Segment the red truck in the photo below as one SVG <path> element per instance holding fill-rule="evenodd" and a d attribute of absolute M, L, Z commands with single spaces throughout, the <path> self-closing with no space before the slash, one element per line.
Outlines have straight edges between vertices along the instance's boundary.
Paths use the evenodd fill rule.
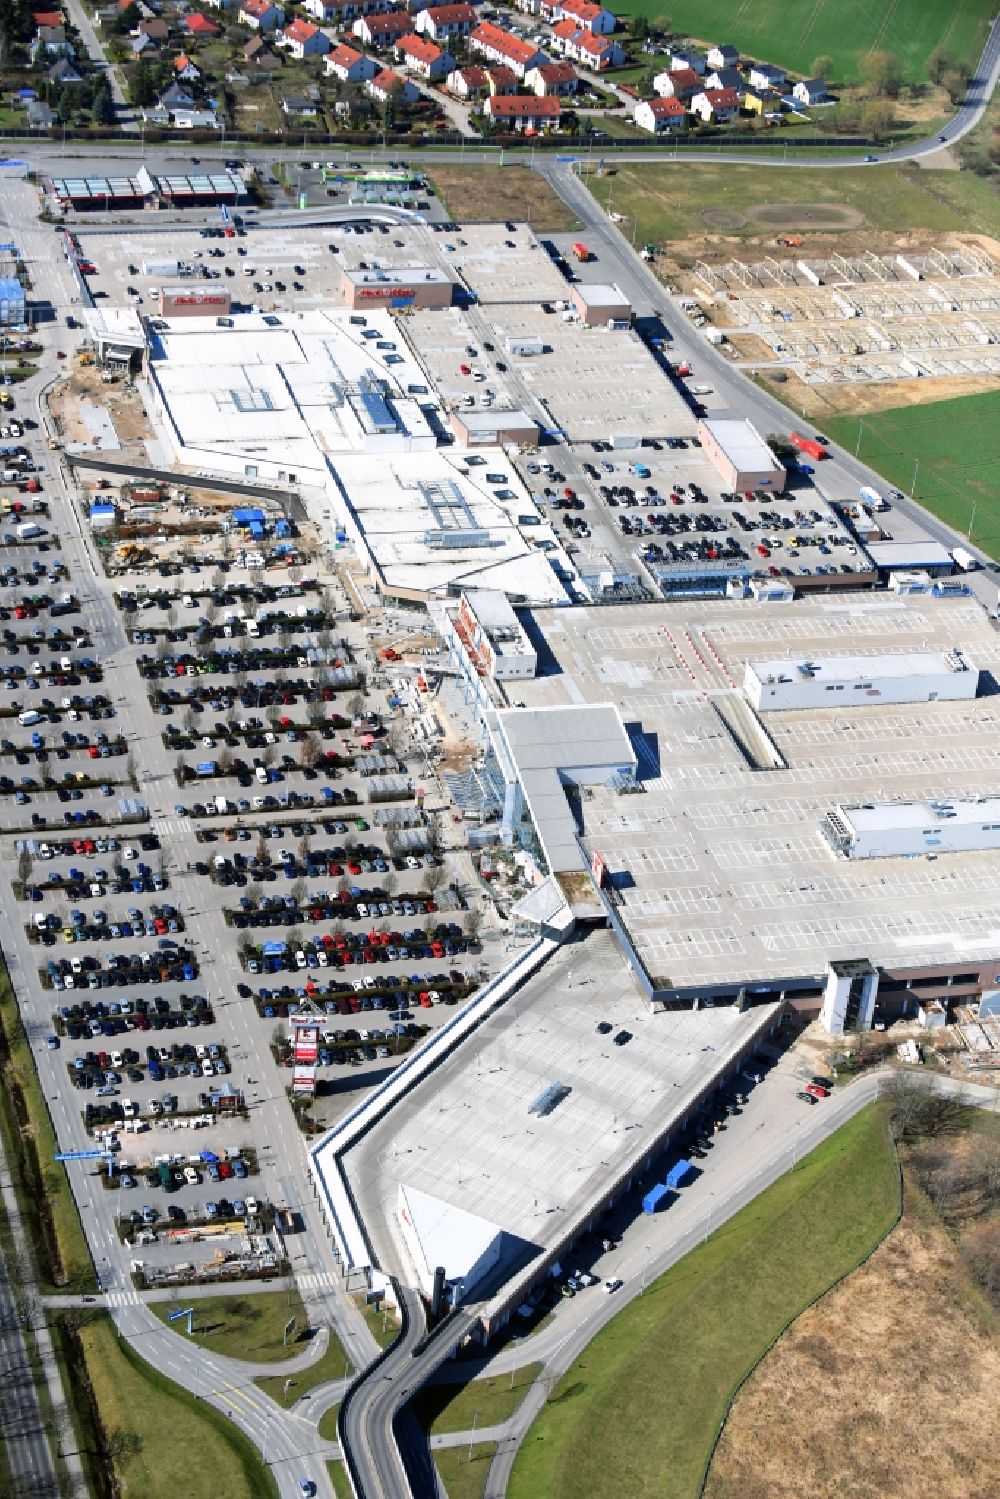
<path fill-rule="evenodd" d="M 825 446 L 814 439 L 806 438 L 795 432 L 791 432 L 789 439 L 791 445 L 818 461 L 824 459 L 827 455 Z"/>
<path fill-rule="evenodd" d="M 586 245 L 581 242 L 575 242 L 572 246 L 572 251 L 576 259 L 580 262 L 587 263 L 591 258 L 591 254 Z"/>

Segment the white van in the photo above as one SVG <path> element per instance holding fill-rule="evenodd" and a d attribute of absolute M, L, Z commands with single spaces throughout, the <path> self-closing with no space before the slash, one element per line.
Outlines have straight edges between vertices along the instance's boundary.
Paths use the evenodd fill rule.
<path fill-rule="evenodd" d="M 255 768 L 255 774 L 257 781 L 261 784 L 267 784 L 268 780 L 268 771 L 266 767 L 262 765 L 260 765 Z"/>
<path fill-rule="evenodd" d="M 18 714 L 18 721 L 21 726 L 32 726 L 42 721 L 42 715 L 38 712 L 34 710 L 26 710 Z"/>

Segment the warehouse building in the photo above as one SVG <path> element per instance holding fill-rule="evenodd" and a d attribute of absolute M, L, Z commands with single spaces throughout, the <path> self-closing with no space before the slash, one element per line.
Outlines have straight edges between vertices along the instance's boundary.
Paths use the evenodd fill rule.
<path fill-rule="evenodd" d="M 341 279 L 341 291 L 347 306 L 353 310 L 384 306 L 392 308 L 412 307 L 426 309 L 452 306 L 455 285 L 444 272 L 431 268 L 408 269 L 402 268 L 367 270 L 344 268 Z"/>
<path fill-rule="evenodd" d="M 540 436 L 540 425 L 524 411 L 493 408 L 486 410 L 456 410 L 450 414 L 450 424 L 458 442 L 467 447 L 482 446 L 498 446 L 506 444 L 532 446 L 538 443 Z"/>
<path fill-rule="evenodd" d="M 597 283 L 577 283 L 571 287 L 571 300 L 583 324 L 587 326 L 605 326 L 618 329 L 629 328 L 632 318 L 632 305 L 616 285 Z"/>
<path fill-rule="evenodd" d="M 979 670 L 972 667 L 959 647 L 947 652 L 849 657 L 825 657 L 798 662 L 782 659 L 746 662 L 743 686 L 751 703 L 758 711 L 795 709 L 868 707 L 890 703 L 922 703 L 976 698 L 979 684 Z"/>
<path fill-rule="evenodd" d="M 750 422 L 730 419 L 716 420 L 700 421 L 698 433 L 704 452 L 719 474 L 727 490 L 735 493 L 760 489 L 781 492 L 785 487 L 786 471 L 763 439 Z"/>

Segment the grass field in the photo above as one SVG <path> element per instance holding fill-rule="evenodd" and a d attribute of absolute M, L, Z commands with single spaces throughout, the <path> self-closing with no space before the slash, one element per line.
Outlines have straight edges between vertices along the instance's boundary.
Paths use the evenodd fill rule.
<path fill-rule="evenodd" d="M 328 1346 L 325 1353 L 316 1361 L 292 1375 L 258 1376 L 254 1382 L 279 1405 L 287 1409 L 310 1390 L 329 1381 L 343 1379 L 352 1367 L 343 1347 L 336 1335 L 331 1331 Z M 286 1390 L 286 1377 L 289 1382 Z"/>
<path fill-rule="evenodd" d="M 874 413 L 861 419 L 847 417 L 824 419 L 834 438 L 853 452 L 857 448 L 860 429 L 860 457 L 892 484 L 919 499 L 922 504 L 963 534 L 971 533 L 971 539 L 992 556 L 1000 560 L 1000 391 Z"/>
<path fill-rule="evenodd" d="M 305 1345 L 292 1334 L 287 1348 L 283 1346 L 282 1331 L 289 1318 L 296 1317 L 298 1331 L 304 1329 L 307 1321 L 305 1309 L 297 1292 L 269 1292 L 244 1296 L 219 1296 L 201 1300 L 152 1303 L 149 1309 L 166 1324 L 168 1316 L 180 1306 L 193 1305 L 195 1314 L 191 1342 L 214 1353 L 259 1362 L 281 1361 L 301 1352 Z M 173 1327 L 187 1339 L 186 1322 L 178 1321 Z"/>
<path fill-rule="evenodd" d="M 91 1290 L 96 1283 L 93 1266 L 67 1176 L 67 1167 L 53 1161 L 59 1148 L 6 968 L 0 961 L 0 1073 L 0 1126 L 3 1130 L 8 1159 L 34 1253 L 42 1288 Z M 89 1167 L 79 1164 L 69 1169 L 85 1170 Z"/>
<path fill-rule="evenodd" d="M 547 233 L 575 230 L 580 223 L 544 179 L 527 167 L 478 163 L 467 166 L 441 163 L 433 166 L 427 174 L 450 219 L 460 222 L 496 222 L 510 219 L 529 223 L 534 230 Z"/>
<path fill-rule="evenodd" d="M 968 173 L 923 171 L 905 167 L 799 169 L 777 173 L 766 167 L 681 163 L 621 163 L 611 176 L 588 175 L 585 181 L 597 200 L 606 208 L 610 196 L 614 210 L 637 216 L 639 241 L 693 240 L 709 232 L 774 237 L 776 226 L 762 228 L 753 221 L 753 209 L 786 204 L 789 210 L 784 229 L 805 231 L 821 245 L 836 248 L 837 232 L 812 229 L 807 219 L 795 215 L 799 205 L 842 206 L 862 216 L 866 228 L 897 232 L 911 230 L 976 231 L 1000 238 L 1000 195 L 990 183 Z"/>
<path fill-rule="evenodd" d="M 277 1488 L 270 1471 L 261 1464 L 253 1447 L 220 1412 L 189 1395 L 145 1363 L 119 1340 L 111 1320 L 102 1316 L 81 1326 L 77 1336 L 113 1469 L 115 1493 L 143 1499 L 173 1499 L 180 1493 L 187 1499 L 277 1499 Z"/>
<path fill-rule="evenodd" d="M 338 1441 L 338 1431 L 339 1403 L 329 1407 L 323 1414 L 318 1423 L 318 1431 L 321 1438 L 330 1441 Z"/>
<path fill-rule="evenodd" d="M 433 1434 L 472 1430 L 474 1418 L 478 1429 L 505 1422 L 515 1412 L 541 1370 L 541 1363 L 527 1363 L 514 1371 L 513 1382 L 510 1375 L 501 1375 L 473 1380 L 458 1389 L 452 1384 L 436 1383 L 424 1385 L 413 1399 L 412 1408 L 420 1424 Z"/>
<path fill-rule="evenodd" d="M 437 1449 L 434 1453 L 434 1462 L 446 1491 L 450 1499 L 482 1499 L 491 1464 L 497 1449 L 496 1442 L 474 1443 L 471 1450 L 466 1446 Z"/>
<path fill-rule="evenodd" d="M 345 1465 L 340 1460 L 326 1464 L 336 1499 L 353 1499 L 353 1492 Z"/>
<path fill-rule="evenodd" d="M 789 1321 L 869 1252 L 895 1223 L 898 1209 L 897 1175 L 883 1112 L 868 1107 L 627 1306 L 597 1337 L 556 1386 L 518 1453 L 508 1491 L 510 1499 L 695 1499 L 716 1432 L 735 1388 Z"/>
<path fill-rule="evenodd" d="M 354 1301 L 380 1347 L 386 1347 L 397 1337 L 400 1326 L 399 1320 L 390 1307 L 380 1311 L 374 1304 L 366 1303 L 363 1298 L 355 1297 Z"/>
<path fill-rule="evenodd" d="M 652 24 L 667 16 L 675 33 L 714 43 L 730 42 L 749 55 L 809 77 L 813 59 L 822 54 L 834 58 L 833 79 L 839 82 L 859 80 L 862 59 L 870 50 L 892 51 L 900 58 L 909 81 L 924 81 L 928 56 L 942 42 L 956 60 L 974 62 L 981 53 L 996 0 L 897 0 L 875 5 L 869 0 L 621 0 L 617 14 L 645 16 Z"/>
<path fill-rule="evenodd" d="M 1000 1203 L 989 1184 L 999 1156 L 994 1117 L 977 1117 L 969 1132 L 957 1138 L 932 1140 L 904 1152 L 904 1218 L 864 1266 L 807 1311 L 762 1362 L 738 1397 L 714 1457 L 704 1499 L 839 1499 L 843 1496 L 891 1495 L 893 1499 L 982 1499 L 1000 1492 L 1000 1452 L 981 1435 L 992 1427 L 996 1382 L 1000 1375 L 1000 1317 L 967 1269 L 969 1241 L 996 1236 Z M 910 1390 L 933 1386 L 937 1398 L 928 1406 L 909 1399 Z"/>

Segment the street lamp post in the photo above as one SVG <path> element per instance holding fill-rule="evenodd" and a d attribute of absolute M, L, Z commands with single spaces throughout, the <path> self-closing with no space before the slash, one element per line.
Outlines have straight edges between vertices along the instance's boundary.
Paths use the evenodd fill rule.
<path fill-rule="evenodd" d="M 477 1425 L 478 1419 L 478 1410 L 474 1410 L 473 1423 L 470 1435 L 468 1454 L 468 1461 L 471 1465 L 472 1457 L 472 1453 Z"/>

